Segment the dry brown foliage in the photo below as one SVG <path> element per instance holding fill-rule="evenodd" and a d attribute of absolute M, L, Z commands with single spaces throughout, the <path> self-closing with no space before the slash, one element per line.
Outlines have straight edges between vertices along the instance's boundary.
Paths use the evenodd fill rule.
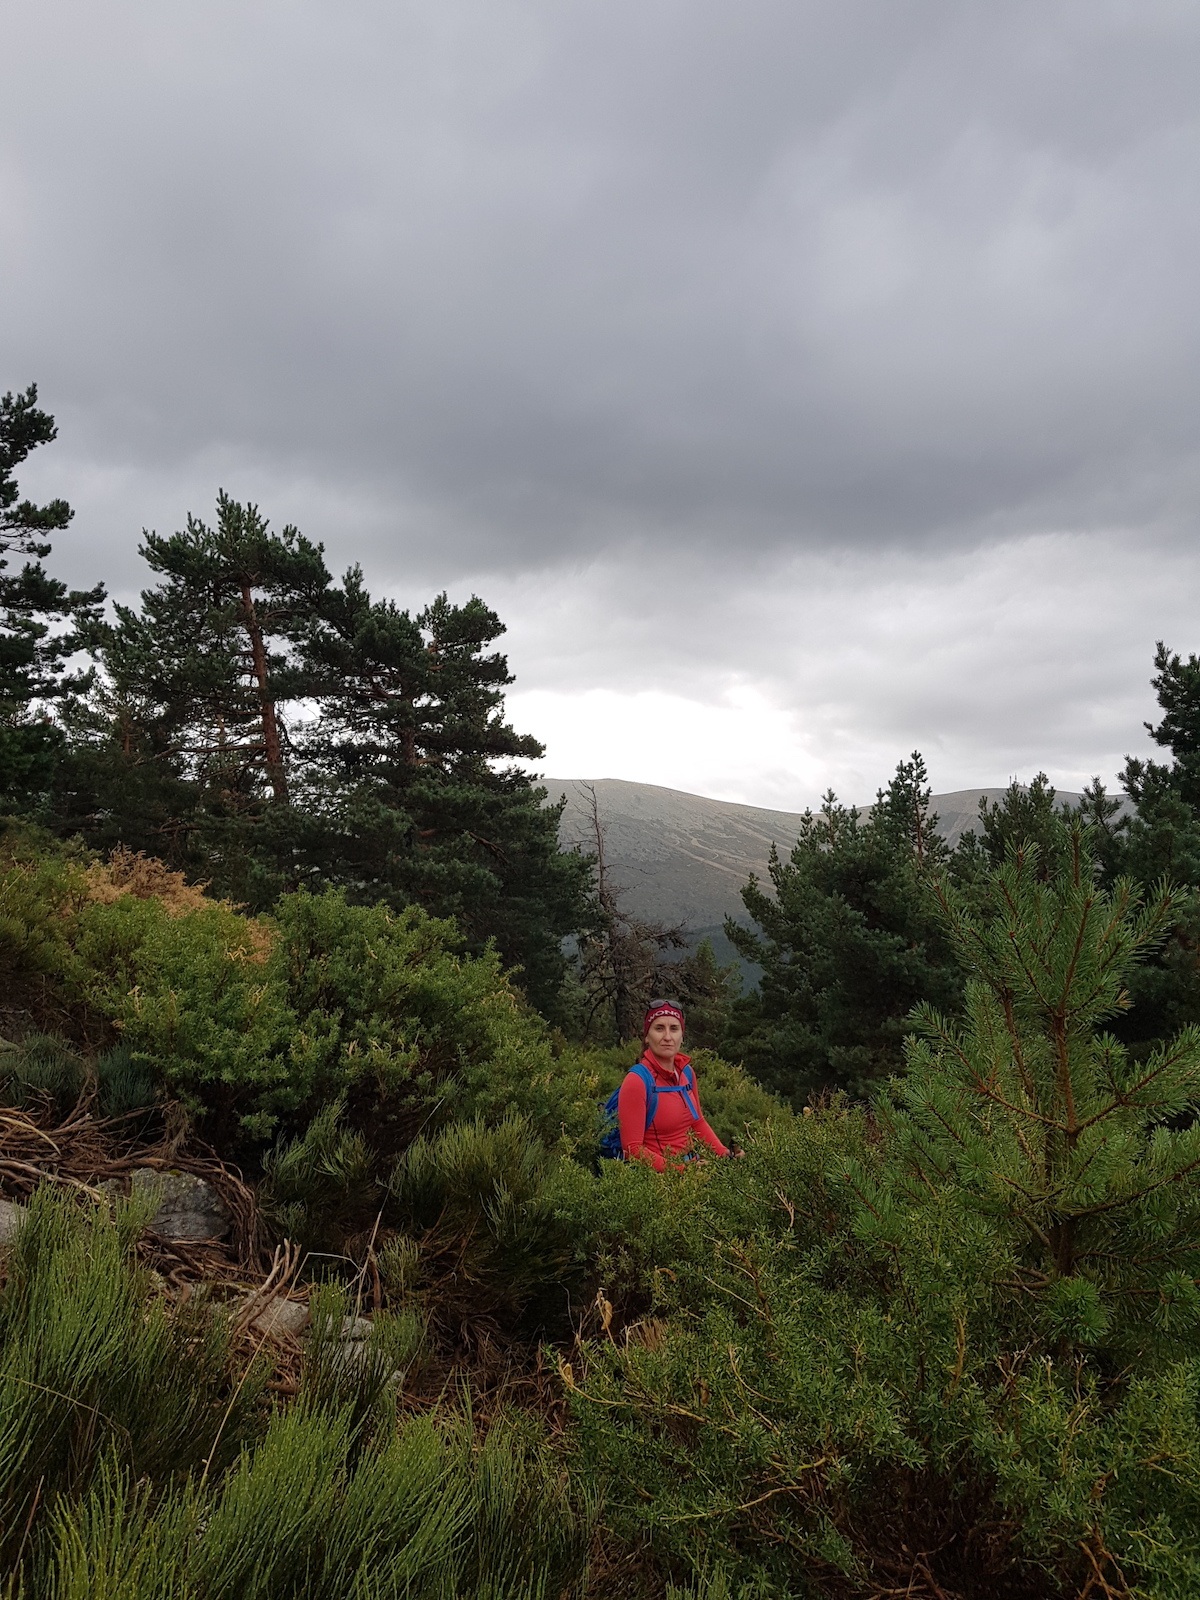
<path fill-rule="evenodd" d="M 189 884 L 182 872 L 172 870 L 159 860 L 119 845 L 111 854 L 107 862 L 91 864 L 85 872 L 89 898 L 98 903 L 109 904 L 127 894 L 139 899 L 157 899 L 171 917 L 182 917 L 214 903 L 201 885 Z"/>
<path fill-rule="evenodd" d="M 139 899 L 156 899 L 170 918 L 180 918 L 215 905 L 238 910 L 231 901 L 214 899 L 206 893 L 206 885 L 188 883 L 184 874 L 169 868 L 160 860 L 121 846 L 115 849 L 106 862 L 93 862 L 84 872 L 87 897 L 97 904 L 111 904 L 126 895 Z M 247 916 L 244 920 L 245 945 L 231 952 L 232 958 L 259 966 L 266 962 L 274 942 L 274 931 L 258 918 Z"/>
<path fill-rule="evenodd" d="M 274 945 L 276 936 L 275 930 L 258 918 L 246 917 L 244 925 L 244 930 L 247 943 L 241 948 L 233 953 L 234 957 L 251 965 L 261 965 L 266 962 Z"/>

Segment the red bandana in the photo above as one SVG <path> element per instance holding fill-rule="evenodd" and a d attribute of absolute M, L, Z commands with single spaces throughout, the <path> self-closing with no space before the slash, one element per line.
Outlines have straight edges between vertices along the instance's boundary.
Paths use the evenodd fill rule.
<path fill-rule="evenodd" d="M 670 1002 L 660 1002 L 646 1011 L 643 1024 L 643 1038 L 647 1034 L 652 1021 L 661 1016 L 674 1016 L 679 1022 L 682 1030 L 685 1026 L 685 1019 L 684 1014 L 678 1006 Z"/>

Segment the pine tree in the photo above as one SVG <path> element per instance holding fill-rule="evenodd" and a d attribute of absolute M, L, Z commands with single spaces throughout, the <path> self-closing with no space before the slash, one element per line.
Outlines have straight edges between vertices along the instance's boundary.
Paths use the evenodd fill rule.
<path fill-rule="evenodd" d="M 1044 772 L 1039 772 L 1027 786 L 1012 781 L 1000 801 L 989 801 L 985 795 L 980 798 L 978 831 L 967 829 L 954 851 L 950 869 L 958 882 L 964 883 L 977 874 L 988 875 L 993 867 L 1003 863 L 1012 844 L 1036 845 L 1042 872 L 1051 873 L 1065 858 L 1070 843 L 1066 822 L 1073 810 L 1068 803 L 1059 800 L 1057 792 Z"/>
<path fill-rule="evenodd" d="M 388 601 L 374 601 L 356 567 L 324 602 L 324 626 L 307 634 L 304 660 L 321 712 L 303 747 L 309 778 L 306 798 L 326 823 L 324 871 L 360 899 L 420 904 L 435 915 L 455 917 L 473 950 L 493 939 L 506 962 L 522 968 L 522 983 L 539 1008 L 554 1013 L 565 967 L 562 939 L 578 930 L 585 915 L 589 871 L 584 857 L 560 850 L 557 835 L 560 807 L 545 805 L 546 793 L 513 763 L 542 755 L 538 741 L 516 732 L 504 717 L 504 690 L 512 680 L 505 656 L 488 648 L 505 631 L 498 617 L 478 597 L 456 606 L 443 594 L 416 616 Z"/>
<path fill-rule="evenodd" d="M 906 1046 L 907 1070 L 876 1103 L 877 1114 L 891 1138 L 880 1144 L 882 1166 L 859 1165 L 854 1179 L 865 1202 L 861 1230 L 895 1242 L 903 1239 L 905 1208 L 933 1202 L 985 1218 L 1007 1243 L 1014 1287 L 1067 1342 L 1191 1343 L 1200 1313 L 1200 1125 L 1193 1120 L 1200 1093 L 1200 1029 L 1190 1028 L 1137 1061 L 1104 1026 L 1127 1010 L 1130 973 L 1163 938 L 1177 910 L 1168 889 L 1144 897 L 1128 879 L 1101 889 L 1082 826 L 1073 825 L 1065 863 L 1048 874 L 1037 846 L 1010 846 L 1005 863 L 991 873 L 983 901 L 942 880 L 937 889 L 955 952 L 967 973 L 965 1016 L 960 1023 L 923 1004 L 916 1013 L 918 1033 Z"/>
<path fill-rule="evenodd" d="M 1155 656 L 1156 674 L 1151 681 L 1164 715 L 1159 725 L 1144 724 L 1154 741 L 1170 749 L 1173 759 L 1167 763 L 1128 756 L 1120 780 L 1133 809 L 1124 809 L 1109 798 L 1097 778 L 1084 798 L 1102 871 L 1110 878 L 1126 873 L 1146 883 L 1167 875 L 1174 883 L 1200 886 L 1200 657 L 1180 658 L 1159 641 Z"/>
<path fill-rule="evenodd" d="M 58 825 L 101 846 L 119 843 L 153 852 L 236 900 L 262 910 L 287 888 L 336 884 L 360 902 L 418 903 L 436 915 L 455 917 L 472 951 L 493 940 L 541 1007 L 552 1011 L 564 973 L 563 938 L 580 927 L 588 892 L 588 863 L 557 846 L 558 811 L 516 763 L 542 754 L 535 740 L 517 733 L 504 718 L 504 690 L 511 680 L 505 657 L 486 648 L 504 631 L 499 619 L 478 598 L 456 607 L 443 595 L 417 616 L 370 597 L 357 567 L 335 588 L 319 547 L 289 526 L 274 534 L 255 505 L 242 505 L 221 492 L 215 528 L 190 515 L 183 533 L 144 536 L 143 555 L 162 581 L 91 634 L 103 677 L 87 705 L 74 707 L 72 759 L 59 787 Z"/>
<path fill-rule="evenodd" d="M 1186 660 L 1159 641 L 1156 648 L 1152 686 L 1164 714 L 1159 725 L 1144 724 L 1156 743 L 1172 751 L 1170 765 L 1128 757 L 1122 778 L 1126 791 L 1140 807 L 1161 790 L 1180 797 L 1195 813 L 1200 811 L 1200 657 L 1189 655 Z"/>
<path fill-rule="evenodd" d="M 736 1004 L 724 1049 L 744 1062 L 766 1086 L 801 1104 L 813 1090 L 834 1086 L 855 1093 L 898 1068 L 909 1009 L 923 999 L 953 1007 L 962 989 L 958 970 L 928 888 L 929 874 L 946 862 L 946 846 L 937 833 L 924 761 L 916 752 L 898 771 L 866 816 L 827 795 L 820 813 L 805 813 L 799 838 L 785 862 L 773 849 L 769 867 L 772 895 L 752 879 L 742 898 L 759 931 L 748 930 L 729 920 L 725 928 L 738 953 L 763 968 L 758 990 Z"/>
<path fill-rule="evenodd" d="M 1096 780 L 1084 797 L 1084 816 L 1091 826 L 1091 841 L 1105 885 L 1126 876 L 1145 886 L 1167 879 L 1176 887 L 1174 916 L 1165 941 L 1155 953 L 1131 972 L 1132 1009 L 1113 1024 L 1116 1032 L 1137 1053 L 1145 1053 L 1158 1040 L 1189 1024 L 1200 1024 L 1200 657 L 1182 658 L 1158 642 L 1152 684 L 1164 716 L 1158 724 L 1145 724 L 1153 740 L 1171 752 L 1170 763 L 1128 757 L 1121 779 L 1126 794 L 1135 809 L 1120 809 Z"/>
<path fill-rule="evenodd" d="M 21 394 L 6 393 L 0 400 L 0 803 L 24 809 L 39 805 L 51 781 L 63 738 L 50 713 L 53 707 L 90 686 L 87 673 L 67 673 L 65 663 L 78 647 L 78 629 L 94 619 L 105 596 L 102 585 L 88 591 L 69 591 L 63 583 L 50 577 L 41 562 L 52 551 L 46 535 L 67 528 L 73 514 L 66 501 L 58 498 L 42 506 L 20 499 L 15 471 L 36 447 L 53 441 L 57 435 L 53 416 L 38 407 L 36 384 Z M 7 571 L 12 554 L 30 557 L 16 574 Z"/>
<path fill-rule="evenodd" d="M 194 765 L 205 792 L 220 794 L 228 803 L 260 806 L 265 798 L 286 805 L 289 797 L 284 706 L 301 698 L 309 685 L 294 660 L 294 650 L 313 625 L 331 580 L 320 549 L 290 525 L 274 535 L 255 505 L 241 505 L 221 491 L 215 530 L 189 515 L 186 531 L 167 537 L 145 534 L 142 555 L 166 581 L 143 593 L 140 614 L 121 606 L 109 650 L 115 681 L 144 685 L 161 710 L 161 718 L 182 734 L 181 753 Z"/>
<path fill-rule="evenodd" d="M 79 742 L 67 815 L 92 817 L 87 831 L 96 842 L 146 847 L 212 882 L 220 891 L 261 906 L 302 877 L 296 858 L 306 822 L 290 805 L 290 759 L 286 707 L 302 699 L 310 686 L 299 661 L 300 641 L 318 624 L 330 578 L 320 550 L 290 525 L 275 535 L 254 505 L 241 505 L 221 491 L 215 529 L 190 515 L 185 530 L 168 537 L 145 533 L 141 553 L 163 581 L 142 593 L 140 608 L 117 606 L 115 623 L 92 630 L 105 681 L 88 717 L 77 716 L 73 726 Z"/>
<path fill-rule="evenodd" d="M 719 1049 L 727 1034 L 733 1010 L 742 990 L 741 970 L 736 963 L 721 965 L 710 940 L 704 937 L 695 947 L 676 959 L 662 962 L 654 976 L 653 989 L 656 994 L 675 998 L 681 1003 L 687 1018 L 687 1048 Z"/>

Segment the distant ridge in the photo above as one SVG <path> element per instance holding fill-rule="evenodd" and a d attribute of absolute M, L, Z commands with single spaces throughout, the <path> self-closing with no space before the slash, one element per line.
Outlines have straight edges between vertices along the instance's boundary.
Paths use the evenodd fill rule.
<path fill-rule="evenodd" d="M 739 892 L 752 872 L 765 878 L 771 843 L 786 856 L 798 834 L 802 814 L 721 801 L 655 785 L 612 779 L 540 779 L 552 800 L 567 797 L 560 835 L 564 844 L 588 846 L 591 832 L 589 789 L 594 789 L 605 836 L 607 862 L 631 912 L 667 924 L 683 923 L 694 938 L 710 937 L 724 960 L 732 953 L 722 931 L 725 916 L 746 920 Z M 959 790 L 932 797 L 940 832 L 952 844 L 977 823 L 980 798 L 1000 799 L 1005 788 Z M 1079 795 L 1059 791 L 1064 804 L 1077 804 Z"/>

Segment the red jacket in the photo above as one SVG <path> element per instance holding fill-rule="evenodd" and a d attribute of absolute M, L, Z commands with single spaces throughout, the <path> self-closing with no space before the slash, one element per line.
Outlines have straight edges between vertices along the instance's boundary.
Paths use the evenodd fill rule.
<path fill-rule="evenodd" d="M 697 1138 L 720 1156 L 730 1154 L 704 1118 L 697 1088 L 691 1094 L 699 1116 L 693 1120 L 684 1095 L 672 1093 L 658 1095 L 653 1122 L 646 1128 L 647 1094 L 645 1085 L 636 1073 L 629 1071 L 621 1085 L 618 1098 L 618 1119 L 623 1154 L 627 1160 L 638 1157 L 649 1159 L 656 1170 L 663 1171 L 668 1156 L 684 1154 Z M 687 1055 L 676 1054 L 672 1068 L 664 1068 L 648 1047 L 641 1059 L 659 1085 L 673 1086 L 683 1082 L 683 1069 L 691 1061 Z"/>

